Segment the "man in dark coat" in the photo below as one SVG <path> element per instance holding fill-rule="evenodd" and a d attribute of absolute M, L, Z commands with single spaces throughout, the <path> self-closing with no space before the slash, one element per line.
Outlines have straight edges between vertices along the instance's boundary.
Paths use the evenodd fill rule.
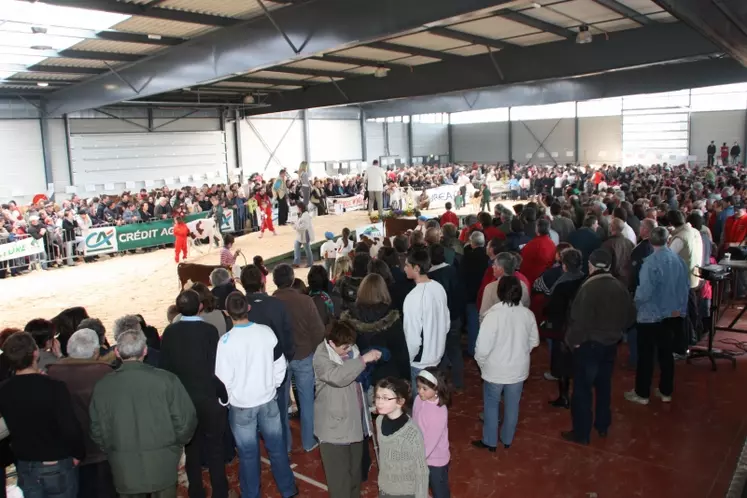
<path fill-rule="evenodd" d="M 597 217 L 594 215 L 587 215 L 583 222 L 583 226 L 569 235 L 568 241 L 572 246 L 580 251 L 583 259 L 582 269 L 585 273 L 588 268 L 588 261 L 590 254 L 601 246 L 602 242 L 598 234 L 598 230 L 599 226 Z"/>
<path fill-rule="evenodd" d="M 142 497 L 148 494 L 153 498 L 176 498 L 179 462 L 184 445 L 190 441 L 197 425 L 197 417 L 193 403 L 179 379 L 173 373 L 142 364 L 147 351 L 146 338 L 140 330 L 128 330 L 120 334 L 115 351 L 122 364 L 120 368 L 101 379 L 94 388 L 89 411 L 91 422 L 91 439 L 106 453 L 111 466 L 117 492 L 124 497 L 133 496 Z"/>
<path fill-rule="evenodd" d="M 485 238 L 483 232 L 475 231 L 470 236 L 470 249 L 465 251 L 464 257 L 460 267 L 461 279 L 463 283 L 466 320 L 466 326 L 468 333 L 468 354 L 473 355 L 479 329 L 479 306 L 477 298 L 481 283 L 484 275 L 489 266 L 489 259 L 485 247 Z"/>
<path fill-rule="evenodd" d="M 185 446 L 186 460 L 186 470 L 189 481 L 189 498 L 205 498 L 205 492 L 203 488 L 201 459 L 203 446 L 211 478 L 212 496 L 216 498 L 228 498 L 228 489 L 223 452 L 224 436 L 227 424 L 227 409 L 219 402 L 221 398 L 226 405 L 229 400 L 224 385 L 215 375 L 215 361 L 219 336 L 218 331 L 214 326 L 202 320 L 199 314 L 201 307 L 199 294 L 192 290 L 185 290 L 176 299 L 176 308 L 182 316 L 180 320 L 167 326 L 162 336 L 160 355 L 160 367 L 175 374 L 185 387 L 196 409 L 198 422 L 194 438 Z"/>

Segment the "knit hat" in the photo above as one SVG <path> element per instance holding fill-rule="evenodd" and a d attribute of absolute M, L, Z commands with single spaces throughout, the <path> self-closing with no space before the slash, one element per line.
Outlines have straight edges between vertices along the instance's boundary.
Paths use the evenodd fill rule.
<path fill-rule="evenodd" d="M 328 231 L 324 233 L 326 240 L 332 240 L 334 239 L 334 235 L 332 232 Z"/>
<path fill-rule="evenodd" d="M 593 251 L 589 257 L 589 262 L 594 268 L 605 270 L 609 270 L 612 264 L 612 256 L 607 250 L 603 249 L 597 249 Z"/>

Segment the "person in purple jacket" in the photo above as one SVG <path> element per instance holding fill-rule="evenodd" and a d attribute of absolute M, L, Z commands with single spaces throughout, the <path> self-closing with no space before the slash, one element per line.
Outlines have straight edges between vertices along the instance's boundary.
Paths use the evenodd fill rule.
<path fill-rule="evenodd" d="M 417 378 L 417 395 L 414 400 L 413 415 L 413 420 L 421 431 L 423 436 L 427 463 L 429 471 L 429 486 L 433 498 L 451 498 L 448 479 L 448 467 L 450 459 L 450 454 L 448 432 L 448 407 L 450 403 L 450 390 L 444 373 L 433 367 L 419 371 Z"/>

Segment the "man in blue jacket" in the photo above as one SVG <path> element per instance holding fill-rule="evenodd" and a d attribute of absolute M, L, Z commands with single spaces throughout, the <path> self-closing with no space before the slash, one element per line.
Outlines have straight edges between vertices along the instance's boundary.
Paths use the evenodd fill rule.
<path fill-rule="evenodd" d="M 643 405 L 648 405 L 654 368 L 654 354 L 657 353 L 661 373 L 659 385 L 656 394 L 663 402 L 668 403 L 672 399 L 674 375 L 673 343 L 676 331 L 684 327 L 683 319 L 687 316 L 688 297 L 690 288 L 688 268 L 683 259 L 666 246 L 669 234 L 665 227 L 654 228 L 649 239 L 654 252 L 645 259 L 641 267 L 638 286 L 635 293 L 635 302 L 637 310 L 638 354 L 635 389 L 625 393 L 625 399 Z"/>

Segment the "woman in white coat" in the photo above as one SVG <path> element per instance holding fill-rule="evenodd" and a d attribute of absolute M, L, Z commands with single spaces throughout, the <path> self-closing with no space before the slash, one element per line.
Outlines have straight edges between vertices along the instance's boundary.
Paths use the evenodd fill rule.
<path fill-rule="evenodd" d="M 299 217 L 295 224 L 295 228 L 297 235 L 294 247 L 294 255 L 293 266 L 296 268 L 300 267 L 301 257 L 301 246 L 305 248 L 307 259 L 307 265 L 310 267 L 313 263 L 313 256 L 311 248 L 311 244 L 314 240 L 314 235 L 311 215 L 307 210 L 307 205 L 300 202 L 297 205 Z"/>
<path fill-rule="evenodd" d="M 515 276 L 503 276 L 500 280 L 497 290 L 499 302 L 491 307 L 484 317 L 481 324 L 476 344 L 474 357 L 481 371 L 481 376 L 484 381 L 484 422 L 482 439 L 471 442 L 473 446 L 495 452 L 498 444 L 499 412 L 499 405 L 502 393 L 504 397 L 504 415 L 503 425 L 500 435 L 500 442 L 508 449 L 512 443 L 518 421 L 520 399 L 524 382 L 529 375 L 530 353 L 539 343 L 539 335 L 535 317 L 529 309 L 521 305 L 522 289 L 520 281 Z"/>

